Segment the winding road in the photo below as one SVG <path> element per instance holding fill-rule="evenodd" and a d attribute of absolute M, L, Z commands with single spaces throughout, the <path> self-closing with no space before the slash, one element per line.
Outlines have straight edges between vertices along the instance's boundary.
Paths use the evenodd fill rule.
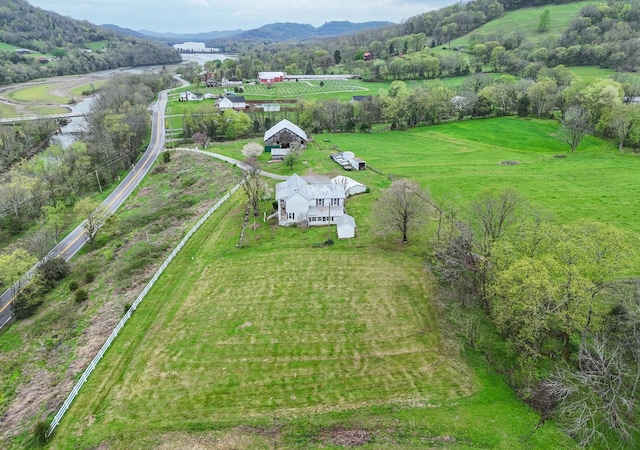
<path fill-rule="evenodd" d="M 124 202 L 143 179 L 163 149 L 165 141 L 164 114 L 167 102 L 168 91 L 163 91 L 158 94 L 158 99 L 150 108 L 153 117 L 150 144 L 138 162 L 125 178 L 104 201 L 102 205 L 110 214 L 114 213 Z M 67 261 L 77 253 L 88 240 L 84 232 L 83 224 L 80 224 L 59 243 L 54 248 L 44 259 L 49 259 L 59 257 L 63 258 Z M 17 282 L 0 296 L 0 329 L 12 320 L 13 312 L 11 306 L 13 299 L 12 293 L 17 292 L 30 281 L 37 268 L 37 263 Z"/>

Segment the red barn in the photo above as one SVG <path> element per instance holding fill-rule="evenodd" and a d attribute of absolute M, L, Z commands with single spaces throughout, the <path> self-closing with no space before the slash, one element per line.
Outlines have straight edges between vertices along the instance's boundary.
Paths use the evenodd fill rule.
<path fill-rule="evenodd" d="M 259 72 L 258 77 L 261 84 L 268 84 L 280 82 L 284 82 L 284 72 Z"/>

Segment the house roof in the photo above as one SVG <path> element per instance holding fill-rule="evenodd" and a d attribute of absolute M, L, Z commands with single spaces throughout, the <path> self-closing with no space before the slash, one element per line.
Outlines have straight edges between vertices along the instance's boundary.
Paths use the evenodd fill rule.
<path fill-rule="evenodd" d="M 344 215 L 338 216 L 335 219 L 337 226 L 348 225 L 355 228 L 356 226 L 355 219 L 351 216 L 346 214 L 342 214 Z"/>
<path fill-rule="evenodd" d="M 356 181 L 351 178 L 344 176 L 340 175 L 342 176 L 333 177 L 335 178 L 331 179 L 331 183 L 335 184 L 339 184 L 344 186 L 346 191 L 348 191 L 356 187 L 359 187 L 366 188 L 366 186 Z"/>
<path fill-rule="evenodd" d="M 369 95 L 355 95 L 357 96 L 352 96 L 352 101 L 362 101 L 371 100 L 373 96 Z"/>
<path fill-rule="evenodd" d="M 297 190 L 301 190 L 308 185 L 306 181 L 296 174 L 293 175 L 283 182 L 276 184 L 276 199 L 286 199 L 293 193 Z"/>
<path fill-rule="evenodd" d="M 310 185 L 306 181 L 296 174 L 294 174 L 285 181 L 277 184 L 276 187 L 276 200 L 287 199 L 295 193 L 298 192 L 302 194 L 308 199 L 337 198 L 345 198 L 345 186 L 336 184 L 314 184 Z"/>
<path fill-rule="evenodd" d="M 323 184 L 321 185 L 307 185 L 304 189 L 305 192 L 310 199 L 316 199 L 339 198 L 345 198 L 345 190 L 343 185 L 329 184 Z"/>
<path fill-rule="evenodd" d="M 228 98 L 231 102 L 236 103 L 244 103 L 245 101 L 245 97 L 243 96 L 229 96 L 225 97 Z"/>
<path fill-rule="evenodd" d="M 307 136 L 305 132 L 299 127 L 286 119 L 283 119 L 265 132 L 264 141 L 266 141 L 281 131 L 287 129 L 303 139 L 307 141 Z"/>

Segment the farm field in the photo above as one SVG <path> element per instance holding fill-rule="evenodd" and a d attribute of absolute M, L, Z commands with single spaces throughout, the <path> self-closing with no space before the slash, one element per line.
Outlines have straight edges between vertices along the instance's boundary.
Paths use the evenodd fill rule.
<path fill-rule="evenodd" d="M 458 121 L 435 126 L 415 128 L 400 132 L 383 131 L 367 134 L 317 134 L 304 156 L 312 170 L 320 173 L 345 174 L 327 155 L 337 151 L 352 151 L 369 165 L 382 171 L 387 175 L 401 176 L 417 181 L 437 199 L 442 197 L 455 198 L 464 203 L 485 190 L 513 187 L 556 223 L 567 223 L 583 218 L 591 218 L 610 223 L 633 232 L 640 232 L 640 210 L 634 206 L 640 192 L 637 177 L 640 172 L 640 155 L 633 153 L 619 153 L 615 143 L 591 136 L 584 138 L 574 155 L 557 134 L 560 126 L 557 121 L 508 117 L 480 120 Z M 240 146 L 214 144 L 211 150 L 241 159 Z M 379 183 L 380 179 L 371 171 L 348 173 L 366 185 Z M 277 164 L 268 166 L 269 171 L 285 174 L 290 173 L 287 167 Z M 508 161 L 520 163 L 515 165 L 502 165 Z"/>
<path fill-rule="evenodd" d="M 513 448 L 524 443 L 530 448 L 571 448 L 573 444 L 550 423 L 533 432 L 538 417 L 514 397 L 507 386 L 478 358 L 471 369 L 442 338 L 433 301 L 433 280 L 415 253 L 420 247 L 399 247 L 393 242 L 380 241 L 365 232 L 364 240 L 341 241 L 328 248 L 310 248 L 327 237 L 324 229 L 281 228 L 260 223 L 256 231 L 248 231 L 242 248 L 235 247 L 244 210 L 242 195 L 237 195 L 195 235 L 133 316 L 64 419 L 50 448 L 107 446 L 111 448 L 186 448 L 196 444 L 225 448 L 323 448 L 334 443 L 339 430 L 363 432 L 372 444 L 403 447 L 446 443 L 447 448 Z M 365 210 L 374 197 L 364 195 L 351 200 L 357 209 Z"/>
<path fill-rule="evenodd" d="M 474 34 L 490 35 L 492 34 L 507 35 L 512 32 L 517 31 L 521 31 L 525 32 L 528 39 L 536 40 L 538 37 L 542 37 L 550 35 L 558 35 L 565 30 L 569 23 L 579 12 L 584 6 L 603 3 L 599 1 L 584 1 L 557 5 L 548 5 L 505 12 L 502 16 L 485 24 L 467 35 L 454 40 L 450 43 L 452 47 L 468 46 L 469 42 L 469 37 Z M 541 15 L 547 8 L 551 14 L 550 24 L 547 31 L 542 33 L 537 31 Z"/>

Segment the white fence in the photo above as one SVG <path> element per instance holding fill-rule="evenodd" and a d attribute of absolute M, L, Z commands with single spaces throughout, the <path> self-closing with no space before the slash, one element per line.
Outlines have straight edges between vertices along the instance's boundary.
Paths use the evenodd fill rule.
<path fill-rule="evenodd" d="M 207 212 L 191 229 L 185 236 L 178 245 L 166 259 L 139 295 L 104 343 L 102 347 L 86 369 L 58 411 L 46 433 L 47 438 L 53 433 L 82 387 L 123 327 L 141 302 L 166 268 L 190 238 L 215 211 L 234 193 L 239 189 L 241 183 L 237 184 L 210 209 Z"/>

